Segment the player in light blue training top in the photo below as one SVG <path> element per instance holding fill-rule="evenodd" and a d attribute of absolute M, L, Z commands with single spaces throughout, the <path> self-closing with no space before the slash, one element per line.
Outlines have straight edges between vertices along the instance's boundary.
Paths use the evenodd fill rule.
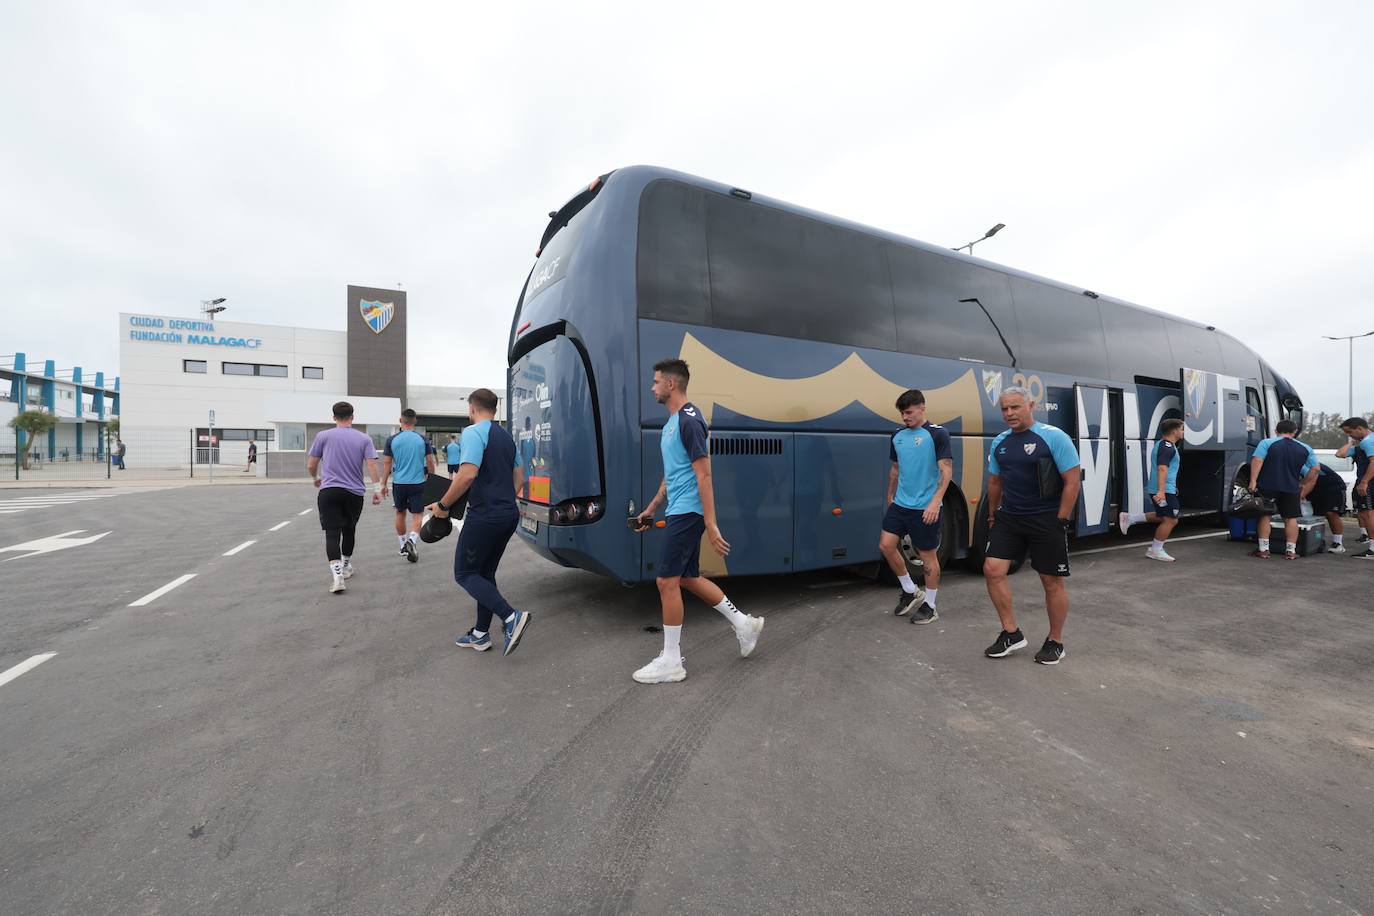
<path fill-rule="evenodd" d="M 653 397 L 671 413 L 660 438 L 664 477 L 658 491 L 641 513 L 629 520 L 638 533 L 650 530 L 655 509 L 667 499 L 665 537 L 655 573 L 662 607 L 664 638 L 664 650 L 651 662 L 633 673 L 634 680 L 644 684 L 679 682 L 687 677 L 679 647 L 684 613 L 681 589 L 686 589 L 725 616 L 735 630 L 742 658 L 754 651 L 765 619 L 742 614 L 716 585 L 699 573 L 700 545 L 704 534 L 720 557 L 728 556 L 729 546 L 717 526 L 710 468 L 709 431 L 700 410 L 686 399 L 690 375 L 687 363 L 680 359 L 665 359 L 654 365 Z"/>
<path fill-rule="evenodd" d="M 1158 522 L 1153 542 L 1146 552 L 1148 558 L 1173 563 L 1175 559 L 1164 550 L 1164 543 L 1177 525 L 1180 509 L 1177 486 L 1177 477 L 1180 460 L 1178 446 L 1184 435 L 1184 423 L 1181 419 L 1171 418 L 1163 421 L 1160 426 L 1161 437 L 1152 447 L 1146 486 L 1149 512 L 1120 513 L 1119 523 L 1121 532 L 1126 535 L 1131 524 L 1143 522 Z"/>
<path fill-rule="evenodd" d="M 387 491 L 387 482 L 390 478 L 394 493 L 395 529 L 399 543 L 399 553 L 412 563 L 418 561 L 418 542 L 424 514 L 424 485 L 428 475 L 434 471 L 434 450 L 426 438 L 414 429 L 418 416 L 413 409 L 405 408 L 400 417 L 401 430 L 386 440 L 383 452 L 383 496 Z M 411 527 L 407 533 L 406 512 L 411 512 Z"/>
<path fill-rule="evenodd" d="M 902 617 L 916 608 L 910 620 L 914 624 L 927 624 L 938 618 L 936 604 L 941 572 L 936 551 L 940 545 L 942 500 L 953 475 L 953 460 L 950 436 L 944 427 L 925 421 L 925 395 L 917 389 L 909 389 L 895 401 L 905 427 L 893 434 L 890 445 L 891 466 L 887 492 L 888 507 L 883 518 L 879 549 L 901 586 L 894 614 Z M 926 590 L 923 603 L 909 574 L 900 547 L 900 538 L 908 535 L 923 564 Z"/>

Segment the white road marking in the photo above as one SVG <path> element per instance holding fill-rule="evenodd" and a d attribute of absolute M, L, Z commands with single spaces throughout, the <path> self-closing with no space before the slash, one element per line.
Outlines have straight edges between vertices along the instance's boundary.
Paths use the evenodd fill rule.
<path fill-rule="evenodd" d="M 85 501 L 108 498 L 125 494 L 133 490 L 117 490 L 113 492 L 98 492 L 30 495 L 0 499 L 0 513 L 13 514 L 31 509 L 57 508 Z"/>
<path fill-rule="evenodd" d="M 1075 551 L 1069 554 L 1075 556 L 1135 548 L 1149 548 L 1149 543 L 1141 542 L 1082 551 Z M 1169 538 L 1166 542 L 1166 546 L 1173 543 L 1197 539 L 1203 539 L 1230 535 L 1228 530 L 1206 534 Z"/>
<path fill-rule="evenodd" d="M 303 516 L 308 514 L 315 510 L 312 508 L 308 508 L 297 514 L 299 516 Z"/>
<path fill-rule="evenodd" d="M 74 538 L 69 536 L 84 533 L 84 528 L 45 538 L 39 539 L 7 547 L 0 548 L 0 553 L 9 552 L 19 553 L 19 556 L 10 557 L 0 562 L 6 562 L 69 548 L 86 545 L 98 541 L 112 532 L 108 531 L 85 538 Z"/>
<path fill-rule="evenodd" d="M 236 554 L 250 546 L 256 543 L 256 540 L 249 540 L 225 552 L 222 556 L 228 557 Z"/>
<path fill-rule="evenodd" d="M 269 531 L 276 531 L 288 525 L 290 522 L 288 519 L 287 521 L 283 521 L 269 529 Z"/>
<path fill-rule="evenodd" d="M 34 656 L 0 674 L 0 687 L 17 678 L 40 665 L 55 656 L 55 651 Z"/>
<path fill-rule="evenodd" d="M 148 604 L 190 580 L 194 578 L 197 574 L 192 573 L 183 575 L 128 605 L 130 607 L 137 607 L 144 606 Z"/>

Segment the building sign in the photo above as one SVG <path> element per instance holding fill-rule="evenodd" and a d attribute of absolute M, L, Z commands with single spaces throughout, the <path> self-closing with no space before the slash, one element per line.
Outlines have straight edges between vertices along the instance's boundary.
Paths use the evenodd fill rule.
<path fill-rule="evenodd" d="M 214 322 L 202 320 L 165 318 L 135 315 L 128 318 L 128 338 L 133 341 L 155 342 L 199 346 L 256 349 L 262 347 L 262 340 L 258 338 L 235 337 L 216 334 Z"/>
<path fill-rule="evenodd" d="M 347 390 L 350 395 L 406 399 L 407 394 L 407 294 L 404 290 L 351 286 L 347 286 Z"/>

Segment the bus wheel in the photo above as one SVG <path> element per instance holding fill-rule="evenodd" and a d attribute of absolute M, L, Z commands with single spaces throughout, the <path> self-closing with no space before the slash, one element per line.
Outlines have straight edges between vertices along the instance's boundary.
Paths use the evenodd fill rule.
<path fill-rule="evenodd" d="M 989 529 L 986 502 L 982 501 L 978 505 L 974 514 L 973 535 L 966 559 L 968 569 L 981 576 L 985 558 L 984 549 L 987 542 Z M 1009 570 L 1009 574 L 1015 574 L 1021 567 L 1025 558 L 1020 558 L 1012 561 Z"/>

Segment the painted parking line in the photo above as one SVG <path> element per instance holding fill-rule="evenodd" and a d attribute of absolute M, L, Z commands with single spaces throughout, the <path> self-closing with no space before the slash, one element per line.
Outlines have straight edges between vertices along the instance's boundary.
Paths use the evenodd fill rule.
<path fill-rule="evenodd" d="M 128 605 L 130 607 L 137 607 L 144 606 L 164 595 L 188 581 L 194 578 L 197 574 L 192 573 L 183 575 Z"/>
<path fill-rule="evenodd" d="M 291 523 L 288 519 L 287 521 L 283 521 L 269 529 L 269 531 L 277 531 Z"/>
<path fill-rule="evenodd" d="M 34 656 L 16 665 L 0 674 L 0 687 L 17 678 L 40 665 L 55 656 L 55 651 Z"/>
<path fill-rule="evenodd" d="M 1141 540 L 1140 542 L 1082 551 L 1075 551 L 1070 553 L 1071 556 L 1077 556 L 1128 549 L 1136 549 L 1149 546 L 1147 542 Z M 1165 545 L 1190 540 L 1211 538 L 1229 535 L 1229 531 L 1221 531 L 1211 533 L 1181 537 L 1168 538 Z"/>
<path fill-rule="evenodd" d="M 250 546 L 256 543 L 256 540 L 249 540 L 225 552 L 222 556 L 228 557 L 236 554 Z"/>
<path fill-rule="evenodd" d="M 308 508 L 298 513 L 298 516 L 303 516 L 308 514 L 315 510 L 312 508 Z"/>

